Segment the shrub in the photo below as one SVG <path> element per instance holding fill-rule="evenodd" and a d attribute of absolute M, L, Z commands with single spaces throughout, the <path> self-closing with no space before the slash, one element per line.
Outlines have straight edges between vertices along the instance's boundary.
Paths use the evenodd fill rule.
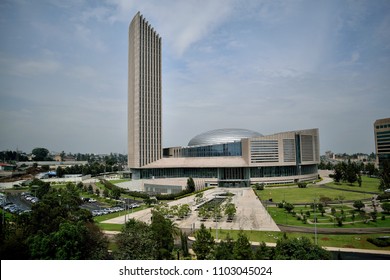
<path fill-rule="evenodd" d="M 294 205 L 290 203 L 285 203 L 284 208 L 289 214 L 294 208 Z"/>
<path fill-rule="evenodd" d="M 383 203 L 381 206 L 384 212 L 386 213 L 390 213 L 390 203 Z"/>
<path fill-rule="evenodd" d="M 255 185 L 255 189 L 258 190 L 264 190 L 264 185 L 262 182 L 261 184 L 257 183 Z"/>
<path fill-rule="evenodd" d="M 390 246 L 390 239 L 388 238 L 382 238 L 378 237 L 380 238 L 367 238 L 367 241 L 377 246 L 378 247 L 385 247 Z"/>
<path fill-rule="evenodd" d="M 353 206 L 355 209 L 356 207 L 358 211 L 360 211 L 362 207 L 363 208 L 365 206 L 363 202 L 359 200 L 357 202 L 356 200 L 353 204 Z"/>
<path fill-rule="evenodd" d="M 298 184 L 298 188 L 306 188 L 307 187 L 307 183 L 303 182 L 299 182 Z"/>
<path fill-rule="evenodd" d="M 384 200 L 389 200 L 390 198 L 390 193 L 381 193 L 383 194 L 379 194 L 377 197 L 377 199 L 381 201 Z"/>

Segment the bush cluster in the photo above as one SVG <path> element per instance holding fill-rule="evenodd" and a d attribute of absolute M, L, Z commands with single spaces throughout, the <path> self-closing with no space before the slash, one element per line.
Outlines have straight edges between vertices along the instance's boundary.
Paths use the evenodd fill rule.
<path fill-rule="evenodd" d="M 367 238 L 367 241 L 377 246 L 378 247 L 385 247 L 390 246 L 390 238 L 386 239 L 378 238 Z"/>

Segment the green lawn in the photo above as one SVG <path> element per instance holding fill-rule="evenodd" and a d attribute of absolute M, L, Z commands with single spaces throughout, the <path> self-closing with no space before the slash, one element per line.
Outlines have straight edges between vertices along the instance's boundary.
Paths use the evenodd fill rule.
<path fill-rule="evenodd" d="M 123 224 L 113 224 L 101 223 L 97 223 L 97 224 L 101 230 L 110 231 L 121 231 L 123 226 Z"/>
<path fill-rule="evenodd" d="M 369 221 L 368 223 L 364 223 L 363 218 L 361 218 L 358 212 L 355 212 L 355 219 L 353 222 L 350 212 L 353 208 L 345 205 L 343 207 L 346 218 L 341 228 L 376 228 L 381 227 L 390 228 L 390 214 L 383 214 L 385 216 L 385 220 L 381 220 L 382 213 L 378 213 L 377 222 Z M 272 207 L 268 207 L 268 211 L 276 223 L 285 225 L 296 226 L 314 227 L 314 224 L 308 223 L 304 224 L 302 220 L 299 220 L 291 214 L 289 214 L 282 208 Z M 324 216 L 317 212 L 316 214 L 318 220 L 317 227 L 324 228 L 340 228 L 337 223 L 332 222 L 330 214 L 324 214 Z M 294 210 L 299 215 L 302 209 L 303 214 L 310 210 L 310 217 L 307 219 L 313 221 L 314 217 L 314 212 L 308 207 L 295 207 Z M 341 210 L 339 207 L 337 210 L 337 215 L 339 215 Z"/>
<path fill-rule="evenodd" d="M 362 185 L 360 188 L 357 182 L 351 185 L 347 183 L 334 183 L 336 182 L 327 183 L 326 186 L 334 187 L 337 188 L 341 188 L 347 191 L 353 190 L 365 192 L 369 192 L 380 193 L 378 189 L 379 183 L 380 183 L 378 178 L 371 178 L 366 176 L 362 176 Z"/>
<path fill-rule="evenodd" d="M 383 234 L 354 234 L 352 235 L 348 234 L 340 235 L 322 234 L 318 234 L 317 239 L 318 245 L 323 246 L 329 247 L 352 248 L 369 249 L 380 250 L 384 250 L 388 251 L 390 248 L 390 246 L 381 248 L 374 245 L 368 242 L 367 238 L 371 237 L 371 238 L 385 235 Z M 246 235 L 250 241 L 259 242 L 263 242 L 276 243 L 278 239 L 283 238 L 283 232 L 274 232 L 252 231 L 244 231 Z M 218 232 L 218 239 L 226 239 L 227 234 L 234 239 L 236 239 L 238 235 L 239 231 L 237 230 L 224 230 L 220 229 Z M 315 238 L 315 234 L 303 233 L 286 233 L 287 237 L 291 238 L 308 237 L 314 243 Z M 215 238 L 215 229 L 212 229 L 211 233 Z"/>
<path fill-rule="evenodd" d="M 278 187 L 267 188 L 262 191 L 256 191 L 262 200 L 267 200 L 272 198 L 274 202 L 279 202 L 286 201 L 290 203 L 312 203 L 316 197 L 317 201 L 321 195 L 326 196 L 332 199 L 335 199 L 340 196 L 344 196 L 344 200 L 359 200 L 371 198 L 373 194 L 365 193 L 358 193 L 350 191 L 355 190 L 366 192 L 378 192 L 379 179 L 375 178 L 370 178 L 366 176 L 362 176 L 362 187 L 359 187 L 356 182 L 352 187 L 347 183 L 343 183 L 337 184 L 332 182 L 325 185 L 327 186 L 334 187 L 343 189 L 344 190 L 339 190 L 323 188 L 318 185 L 309 184 L 307 188 L 290 187 L 286 188 L 276 188 Z"/>
<path fill-rule="evenodd" d="M 267 189 L 260 191 L 256 191 L 261 199 L 262 200 L 267 200 L 272 198 L 274 202 L 278 203 L 284 201 L 291 203 L 313 203 L 314 199 L 318 200 L 321 195 L 329 197 L 333 200 L 339 196 L 343 196 L 345 200 L 357 200 L 368 199 L 373 196 L 370 194 L 362 193 L 358 193 L 347 191 L 328 189 L 313 185 L 311 185 L 306 188 L 291 187 L 289 188 L 277 188 Z"/>

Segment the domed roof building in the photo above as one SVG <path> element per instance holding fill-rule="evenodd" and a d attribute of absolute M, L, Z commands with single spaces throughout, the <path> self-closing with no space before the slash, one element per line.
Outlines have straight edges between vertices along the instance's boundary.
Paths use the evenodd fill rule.
<path fill-rule="evenodd" d="M 254 137 L 263 136 L 263 135 L 257 132 L 245 129 L 229 128 L 224 129 L 217 129 L 205 132 L 194 137 L 189 141 L 188 146 L 199 146 L 219 144 L 240 141 L 245 138 L 250 138 Z"/>

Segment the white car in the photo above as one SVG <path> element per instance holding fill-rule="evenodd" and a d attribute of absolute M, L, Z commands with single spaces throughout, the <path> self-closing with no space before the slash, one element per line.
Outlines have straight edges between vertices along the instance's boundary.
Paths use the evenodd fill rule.
<path fill-rule="evenodd" d="M 390 193 L 390 189 L 385 189 L 387 190 L 384 190 L 385 193 Z"/>

